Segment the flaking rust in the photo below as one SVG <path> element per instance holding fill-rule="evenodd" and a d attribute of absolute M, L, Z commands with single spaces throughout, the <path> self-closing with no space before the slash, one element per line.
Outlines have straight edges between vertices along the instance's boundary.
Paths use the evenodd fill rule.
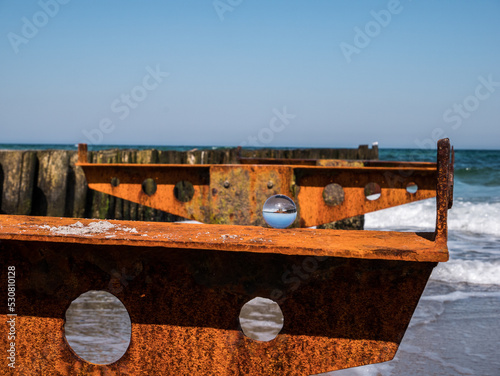
<path fill-rule="evenodd" d="M 0 215 L 0 246 L 2 271 L 14 264 L 16 271 L 16 299 L 17 325 L 15 374 L 24 375 L 309 375 L 392 360 L 396 352 L 432 270 L 437 263 L 448 260 L 447 237 L 447 211 L 451 204 L 452 175 L 449 140 L 438 142 L 438 163 L 434 178 L 434 189 L 437 195 L 437 219 L 435 233 L 293 229 L 282 230 L 251 226 L 159 223 Z M 108 290 L 122 301 L 130 316 L 132 327 L 130 346 L 120 360 L 108 365 L 90 364 L 76 355 L 65 340 L 63 328 L 65 313 L 72 301 L 88 290 Z M 272 299 L 279 304 L 284 316 L 284 326 L 276 338 L 268 342 L 255 341 L 245 336 L 239 326 L 238 316 L 242 306 L 256 296 Z M 111 285 L 116 270 L 135 270 L 134 277 L 122 288 Z M 325 177 L 316 178 L 304 170 L 297 179 L 313 179 L 310 186 L 327 181 Z M 204 187 L 209 171 L 200 166 L 197 183 Z M 2 313 L 0 328 L 6 332 L 7 315 Z M 363 176 L 359 170 L 354 177 L 362 182 Z M 6 341 L 1 341 L 1 351 L 6 352 Z M 176 177 L 186 177 L 180 169 Z"/>
<path fill-rule="evenodd" d="M 239 157 L 240 164 L 228 165 L 124 164 L 88 163 L 87 145 L 79 144 L 79 165 L 84 170 L 89 188 L 103 193 L 190 219 L 212 224 L 265 225 L 261 212 L 264 201 L 273 194 L 283 194 L 292 198 L 298 206 L 298 215 L 294 227 L 312 227 L 379 210 L 429 198 L 436 196 L 437 164 L 428 162 L 399 162 L 296 159 L 248 158 Z M 342 191 L 344 200 L 336 205 L 328 205 L 324 198 L 324 190 L 330 184 L 337 184 Z M 180 200 L 175 188 L 180 182 L 191 184 L 193 193 L 188 201 Z M 369 200 L 366 196 L 369 185 L 375 185 L 381 195 L 377 200 Z M 152 178 L 157 188 L 153 194 L 144 191 L 143 183 Z M 409 185 L 417 186 L 419 190 L 411 193 L 407 190 Z"/>

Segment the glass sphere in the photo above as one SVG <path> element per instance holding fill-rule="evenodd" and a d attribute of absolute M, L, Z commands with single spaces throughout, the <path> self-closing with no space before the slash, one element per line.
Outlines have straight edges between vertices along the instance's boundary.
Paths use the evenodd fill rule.
<path fill-rule="evenodd" d="M 284 195 L 275 195 L 268 198 L 264 204 L 263 209 L 263 216 L 267 224 L 272 227 L 281 229 L 285 228 L 289 226 L 294 222 L 296 218 L 297 212 L 296 206 L 293 200 L 288 197 Z"/>

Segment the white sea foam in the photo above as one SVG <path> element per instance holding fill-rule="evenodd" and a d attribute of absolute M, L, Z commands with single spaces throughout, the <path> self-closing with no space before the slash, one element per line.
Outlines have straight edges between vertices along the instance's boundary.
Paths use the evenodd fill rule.
<path fill-rule="evenodd" d="M 431 230 L 434 228 L 435 224 L 436 209 L 435 208 L 435 200 L 431 199 L 378 211 L 371 213 L 365 214 L 365 229 L 370 230 L 384 230 L 404 228 L 417 228 Z"/>
<path fill-rule="evenodd" d="M 500 292 L 496 291 L 490 292 L 473 292 L 455 291 L 450 293 L 442 295 L 426 296 L 422 297 L 421 300 L 426 301 L 451 302 L 473 298 L 500 298 Z"/>
<path fill-rule="evenodd" d="M 500 203 L 484 203 L 458 202 L 449 212 L 449 222 L 450 230 L 454 230 L 493 235 L 500 235 Z"/>
<path fill-rule="evenodd" d="M 374 230 L 385 229 L 414 228 L 431 231 L 435 228 L 436 208 L 435 199 L 427 200 L 370 213 L 365 215 L 365 228 Z M 459 202 L 455 201 L 453 208 L 449 212 L 449 217 L 448 222 L 450 231 L 461 231 L 481 234 L 500 235 L 500 203 L 487 203 Z"/>
<path fill-rule="evenodd" d="M 329 373 L 322 374 L 320 375 L 329 376 L 379 376 L 384 375 L 388 376 L 393 374 L 394 363 L 388 362 L 387 363 L 375 364 L 342 370 L 337 371 Z"/>
<path fill-rule="evenodd" d="M 500 285 L 500 260 L 491 261 L 473 260 L 452 260 L 445 263 L 440 263 L 434 270 L 431 276 L 431 280 L 455 283 L 464 283 L 484 285 Z"/>

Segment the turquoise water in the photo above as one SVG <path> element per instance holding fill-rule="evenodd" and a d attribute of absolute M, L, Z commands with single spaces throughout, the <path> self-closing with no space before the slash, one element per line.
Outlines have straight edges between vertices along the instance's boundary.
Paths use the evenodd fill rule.
<path fill-rule="evenodd" d="M 463 199 L 469 199 L 474 197 L 481 198 L 486 202 L 493 200 L 497 201 L 500 197 L 500 150 L 455 150 L 455 195 Z M 394 149 L 380 149 L 379 156 L 381 160 L 425 161 L 432 162 L 436 162 L 436 152 L 432 150 Z"/>

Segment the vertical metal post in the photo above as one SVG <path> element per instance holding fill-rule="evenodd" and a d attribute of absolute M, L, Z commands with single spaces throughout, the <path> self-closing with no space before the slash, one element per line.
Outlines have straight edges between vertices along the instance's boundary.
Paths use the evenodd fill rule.
<path fill-rule="evenodd" d="M 437 150 L 437 185 L 436 189 L 437 191 L 436 206 L 437 208 L 435 238 L 436 243 L 446 243 L 448 230 L 447 221 L 447 212 L 449 204 L 450 195 L 449 191 L 450 187 L 450 142 L 448 138 L 438 141 Z"/>

